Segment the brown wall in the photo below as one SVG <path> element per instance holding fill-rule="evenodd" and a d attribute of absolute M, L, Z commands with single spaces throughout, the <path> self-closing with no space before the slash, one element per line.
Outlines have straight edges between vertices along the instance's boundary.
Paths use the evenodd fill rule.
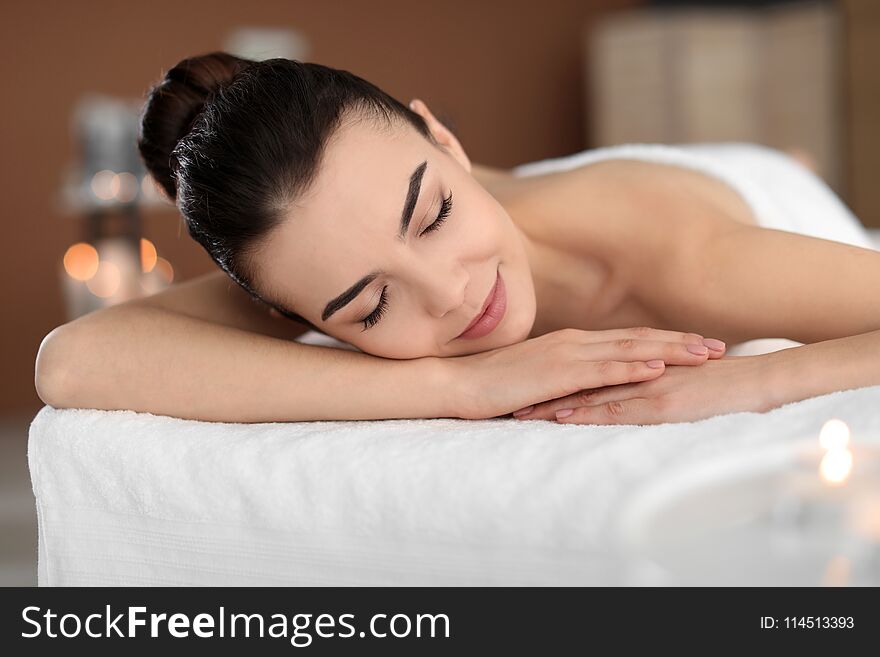
<path fill-rule="evenodd" d="M 877 183 L 877 176 L 880 169 L 880 72 L 877 64 L 880 60 L 880 3 L 875 0 L 843 0 L 842 5 L 847 34 L 845 53 L 846 86 L 847 186 L 845 191 L 847 203 L 866 226 L 880 228 L 880 187 Z"/>
<path fill-rule="evenodd" d="M 221 48 L 231 29 L 241 26 L 290 26 L 306 34 L 311 43 L 310 60 L 351 71 L 368 79 L 404 102 L 418 96 L 452 121 L 458 136 L 474 163 L 506 166 L 572 152 L 590 145 L 582 131 L 584 98 L 581 65 L 581 34 L 586 24 L 606 10 L 639 4 L 639 0 L 445 0 L 441 4 L 395 0 L 386 2 L 263 0 L 254 3 L 163 0 L 145 3 L 109 2 L 5 3 L 0 28 L 0 79 L 3 85 L 0 119 L 2 133 L 0 195 L 3 244 L 0 272 L 2 294 L 0 412 L 36 412 L 42 405 L 33 388 L 33 363 L 42 336 L 66 320 L 56 268 L 66 248 L 80 238 L 81 219 L 63 215 L 55 208 L 62 171 L 76 156 L 69 134 L 69 113 L 81 93 L 92 92 L 138 98 L 161 73 L 185 56 Z M 173 209 L 147 212 L 144 232 L 176 267 L 176 281 L 212 270 L 215 266 L 186 233 Z"/>

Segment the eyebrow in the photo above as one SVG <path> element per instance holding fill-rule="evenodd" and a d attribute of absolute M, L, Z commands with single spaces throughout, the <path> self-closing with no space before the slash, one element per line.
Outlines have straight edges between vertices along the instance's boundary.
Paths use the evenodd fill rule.
<path fill-rule="evenodd" d="M 398 233 L 396 237 L 400 242 L 405 242 L 411 220 L 418 201 L 423 177 L 427 167 L 427 161 L 422 161 L 411 174 L 401 216 Z M 347 305 L 357 297 L 363 289 L 384 272 L 380 270 L 371 273 L 363 277 L 344 292 L 331 300 L 327 303 L 322 313 L 322 321 L 326 321 L 335 313 Z"/>

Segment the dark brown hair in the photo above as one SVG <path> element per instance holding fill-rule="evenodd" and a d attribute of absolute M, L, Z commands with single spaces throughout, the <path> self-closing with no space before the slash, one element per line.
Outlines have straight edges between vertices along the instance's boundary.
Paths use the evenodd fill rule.
<path fill-rule="evenodd" d="M 282 220 L 287 209 L 316 179 L 326 144 L 346 117 L 371 120 L 378 127 L 412 126 L 436 147 L 437 143 L 422 117 L 366 80 L 344 70 L 282 58 L 254 61 L 223 52 L 213 52 L 180 60 L 149 92 L 139 120 L 138 149 L 148 171 L 179 209 L 191 236 L 203 246 L 214 261 L 254 298 L 275 308 L 283 315 L 320 330 L 286 306 L 269 290 L 257 291 L 254 259 L 263 241 Z"/>

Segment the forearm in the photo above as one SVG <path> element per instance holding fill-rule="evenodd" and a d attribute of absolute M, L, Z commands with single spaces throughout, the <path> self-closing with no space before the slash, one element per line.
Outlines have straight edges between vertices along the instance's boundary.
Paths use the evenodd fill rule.
<path fill-rule="evenodd" d="M 385 359 L 362 353 L 303 344 L 239 330 L 154 307 L 116 307 L 104 310 L 44 341 L 37 365 L 36 384 L 44 401 L 56 407 L 122 409 L 196 420 L 232 422 L 255 422 L 454 417 L 451 385 L 441 358 L 427 358 L 407 360 Z"/>
<path fill-rule="evenodd" d="M 880 384 L 880 330 L 852 336 L 808 344 L 767 354 L 772 374 L 767 378 L 768 388 L 767 395 L 772 401 L 772 407 L 840 390 L 852 389 Z"/>

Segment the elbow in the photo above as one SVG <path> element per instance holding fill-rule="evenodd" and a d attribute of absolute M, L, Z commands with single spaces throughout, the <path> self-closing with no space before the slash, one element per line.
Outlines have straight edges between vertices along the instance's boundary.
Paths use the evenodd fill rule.
<path fill-rule="evenodd" d="M 44 403 L 56 408 L 69 407 L 67 392 L 68 385 L 67 381 L 69 369 L 64 363 L 70 361 L 67 357 L 69 340 L 64 326 L 60 326 L 51 331 L 41 342 L 36 359 L 34 381 L 36 391 L 39 397 Z"/>

